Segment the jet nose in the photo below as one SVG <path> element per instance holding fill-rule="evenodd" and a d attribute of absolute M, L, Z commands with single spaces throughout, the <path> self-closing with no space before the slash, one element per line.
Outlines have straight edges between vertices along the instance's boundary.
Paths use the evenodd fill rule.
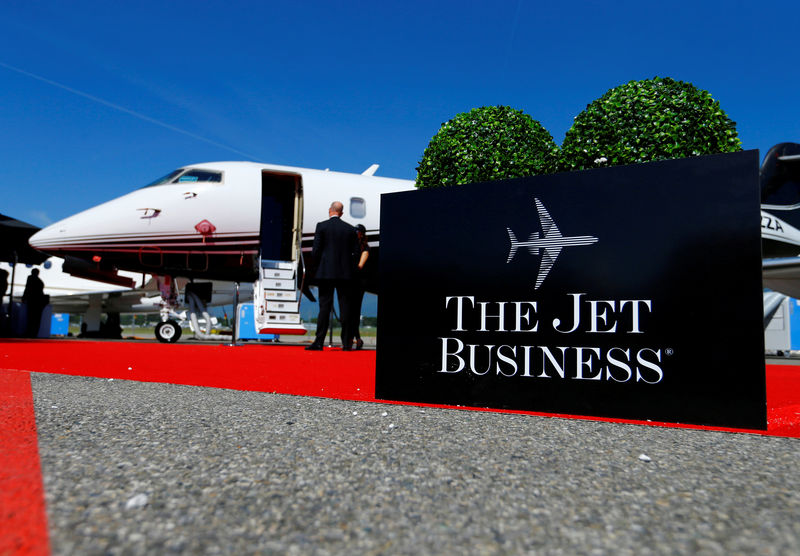
<path fill-rule="evenodd" d="M 55 245 L 59 234 L 57 225 L 54 224 L 41 229 L 29 238 L 29 244 L 34 248 L 42 251 L 46 251 Z"/>
<path fill-rule="evenodd" d="M 63 253 L 90 244 L 95 232 L 91 225 L 91 220 L 85 216 L 90 211 L 84 211 L 41 229 L 29 238 L 29 244 L 34 248 L 44 252 L 59 255 Z"/>
<path fill-rule="evenodd" d="M 98 238 L 112 232 L 120 223 L 120 212 L 117 208 L 125 201 L 120 201 L 125 197 L 120 197 L 66 217 L 42 229 L 32 236 L 29 241 L 34 248 L 45 251 L 51 250 L 62 251 L 69 249 L 89 247 L 96 243 Z"/>

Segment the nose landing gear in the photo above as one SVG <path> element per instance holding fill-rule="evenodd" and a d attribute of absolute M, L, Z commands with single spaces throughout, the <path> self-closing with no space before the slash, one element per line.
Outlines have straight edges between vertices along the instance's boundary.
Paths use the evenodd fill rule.
<path fill-rule="evenodd" d="M 166 343 L 176 343 L 181 336 L 182 330 L 176 321 L 169 319 L 170 320 L 163 321 L 158 324 L 155 329 L 155 335 L 159 342 Z"/>

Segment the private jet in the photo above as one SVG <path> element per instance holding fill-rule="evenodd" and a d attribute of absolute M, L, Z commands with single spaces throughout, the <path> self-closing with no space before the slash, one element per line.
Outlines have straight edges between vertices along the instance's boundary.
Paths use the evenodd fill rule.
<path fill-rule="evenodd" d="M 29 237 L 32 248 L 64 258 L 87 273 L 98 273 L 111 278 L 124 271 L 156 275 L 175 284 L 178 277 L 191 280 L 185 288 L 194 302 L 191 312 L 204 313 L 208 304 L 206 281 L 225 281 L 240 284 L 252 284 L 256 326 L 260 333 L 305 334 L 300 316 L 301 293 L 313 299 L 309 286 L 314 263 L 310 255 L 316 222 L 326 217 L 331 201 L 340 200 L 345 206 L 343 218 L 351 224 L 364 224 L 370 246 L 377 249 L 379 238 L 380 194 L 413 189 L 413 181 L 374 176 L 379 165 L 373 165 L 360 175 L 249 162 L 215 162 L 184 166 L 151 183 L 122 196 L 52 224 Z M 157 336 L 161 342 L 177 341 L 178 324 L 166 315 Z M 371 264 L 372 272 L 367 278 L 367 291 L 376 291 L 378 264 Z M 169 294 L 165 299 L 168 306 L 176 296 Z"/>

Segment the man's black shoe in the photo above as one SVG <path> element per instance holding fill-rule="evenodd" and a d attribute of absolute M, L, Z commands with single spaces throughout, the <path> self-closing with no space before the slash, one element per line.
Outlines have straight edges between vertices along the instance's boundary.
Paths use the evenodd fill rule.
<path fill-rule="evenodd" d="M 317 345 L 312 343 L 313 344 L 311 344 L 305 348 L 305 350 L 316 351 L 321 351 L 323 350 L 322 346 Z"/>

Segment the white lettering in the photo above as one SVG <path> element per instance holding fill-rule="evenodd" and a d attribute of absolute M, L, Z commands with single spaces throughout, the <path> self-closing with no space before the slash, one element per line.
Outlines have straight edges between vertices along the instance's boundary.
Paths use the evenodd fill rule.
<path fill-rule="evenodd" d="M 538 331 L 538 320 L 533 324 L 533 328 L 527 329 L 522 329 L 524 318 L 526 326 L 530 324 L 530 311 L 528 310 L 523 315 L 521 305 L 526 304 L 530 305 L 535 313 L 537 309 L 537 302 L 525 301 L 520 302 L 518 301 L 514 303 L 516 307 L 516 325 L 515 332 L 534 332 Z"/>
<path fill-rule="evenodd" d="M 463 303 L 464 299 L 468 299 L 472 304 L 474 308 L 474 297 L 470 296 L 452 296 L 450 297 L 446 297 L 445 302 L 445 308 L 447 309 L 450 301 L 453 299 L 457 300 L 456 328 L 453 329 L 453 331 L 464 331 L 463 324 Z"/>
<path fill-rule="evenodd" d="M 560 364 L 555 358 L 549 348 L 544 346 L 540 348 L 542 351 L 542 371 L 538 378 L 551 378 L 546 372 L 546 358 L 550 360 L 559 376 L 564 379 L 565 375 L 565 365 L 566 347 L 558 347 L 557 349 L 561 350 L 561 360 Z"/>
<path fill-rule="evenodd" d="M 556 331 L 567 334 L 573 332 L 577 330 L 580 323 L 580 297 L 585 294 L 582 293 L 570 294 L 569 295 L 573 296 L 573 325 L 571 329 L 567 330 L 561 330 L 558 328 L 561 323 L 561 319 L 557 318 L 553 320 L 553 327 Z"/>
<path fill-rule="evenodd" d="M 437 372 L 450 373 L 459 373 L 465 366 L 465 361 L 458 355 L 463 349 L 464 345 L 462 341 L 456 338 L 439 338 L 442 342 L 442 368 Z M 454 370 L 448 370 L 448 358 L 453 357 L 458 360 L 458 368 Z M 448 352 L 448 344 L 451 340 L 457 343 L 457 349 L 453 352 Z"/>
<path fill-rule="evenodd" d="M 636 364 L 632 363 L 632 349 L 613 346 L 607 350 L 597 347 L 555 347 L 524 345 L 466 344 L 458 338 L 441 337 L 442 349 L 441 369 L 436 372 L 455 374 L 466 370 L 477 376 L 486 376 L 491 372 L 496 376 L 509 378 L 517 376 L 532 378 L 589 380 L 596 381 L 612 381 L 616 383 L 626 383 L 633 379 L 637 382 L 655 384 L 661 383 L 665 375 L 661 365 L 663 351 L 646 348 L 639 349 L 635 354 Z M 534 351 L 540 352 L 532 357 Z M 532 368 L 531 360 L 535 362 Z M 464 352 L 469 351 L 468 357 Z"/>
<path fill-rule="evenodd" d="M 606 369 L 606 380 L 610 379 L 619 382 L 626 382 L 632 378 L 632 370 L 630 366 L 627 362 L 630 361 L 630 350 L 628 349 L 623 350 L 622 348 L 614 347 L 609 350 L 607 354 L 607 359 L 609 363 L 608 367 Z M 612 373 L 612 365 L 626 372 L 627 376 L 623 379 L 616 378 Z M 613 353 L 615 350 L 624 353 L 627 358 L 623 361 L 614 357 Z"/>
<path fill-rule="evenodd" d="M 469 349 L 470 353 L 470 371 L 479 376 L 482 376 L 488 373 L 491 367 L 492 353 L 492 349 L 495 345 L 486 345 L 482 347 L 487 348 L 488 354 L 488 360 L 486 370 L 482 372 L 479 372 L 476 367 L 476 362 L 475 357 L 477 345 L 472 344 L 468 344 Z"/>
<path fill-rule="evenodd" d="M 487 307 L 490 302 L 480 302 L 478 303 L 481 307 L 481 327 L 478 331 L 487 331 L 486 324 L 487 318 L 494 318 L 498 319 L 498 325 L 497 332 L 502 332 L 506 331 L 504 328 L 505 306 L 507 302 L 498 302 L 498 315 L 491 315 L 487 314 Z"/>
<path fill-rule="evenodd" d="M 590 353 L 594 353 L 599 360 L 601 355 L 599 348 L 592 348 L 576 347 L 576 370 L 576 379 L 585 380 L 602 380 L 602 372 L 600 371 L 594 376 L 584 376 L 583 371 L 584 367 L 587 367 L 590 375 L 594 372 L 593 365 L 593 359 Z M 585 350 L 589 351 L 589 358 L 585 360 L 583 355 Z"/>
<path fill-rule="evenodd" d="M 524 371 L 521 376 L 529 377 L 533 376 L 530 373 L 530 351 L 535 346 L 523 345 L 524 357 Z"/>
<path fill-rule="evenodd" d="M 652 311 L 651 300 L 622 300 L 620 303 L 620 310 L 621 312 L 627 303 L 632 303 L 632 323 L 630 333 L 641 333 L 639 319 L 639 308 L 641 303 L 646 307 L 648 311 Z"/>
<path fill-rule="evenodd" d="M 612 312 L 615 311 L 615 301 L 597 300 L 598 301 L 591 300 L 589 302 L 591 309 L 591 328 L 589 332 L 611 333 L 615 332 L 617 327 L 616 320 L 610 329 L 602 330 L 597 329 L 600 319 L 605 326 L 607 323 L 607 313 L 605 307 L 602 313 L 598 313 L 598 305 L 602 303 L 608 304 Z"/>
<path fill-rule="evenodd" d="M 497 350 L 497 357 L 502 361 L 509 364 L 513 368 L 513 372 L 509 374 L 502 371 L 500 365 L 500 361 L 496 365 L 496 373 L 503 376 L 510 377 L 516 374 L 518 369 L 517 364 L 515 359 L 503 355 L 502 350 L 504 348 L 508 348 L 511 352 L 514 358 L 516 358 L 516 346 L 500 345 Z"/>
<path fill-rule="evenodd" d="M 643 377 L 638 366 L 636 368 L 636 381 L 643 381 L 649 384 L 658 384 L 663 378 L 663 372 L 660 366 L 653 362 L 646 360 L 643 355 L 646 352 L 654 354 L 658 362 L 661 363 L 661 350 L 654 350 L 647 348 L 643 348 L 637 354 L 637 362 L 643 367 L 651 370 L 655 372 L 658 378 L 655 380 L 648 380 Z"/>

